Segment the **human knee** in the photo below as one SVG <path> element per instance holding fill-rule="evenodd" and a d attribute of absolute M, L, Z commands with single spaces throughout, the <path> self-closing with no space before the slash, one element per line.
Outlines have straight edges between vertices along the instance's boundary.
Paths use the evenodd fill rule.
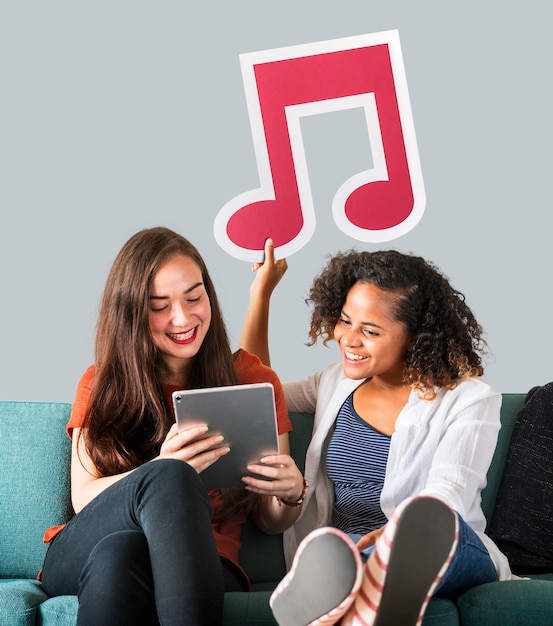
<path fill-rule="evenodd" d="M 83 569 L 81 579 L 88 578 L 98 573 L 94 582 L 96 586 L 104 583 L 111 588 L 114 580 L 119 580 L 122 575 L 134 570 L 149 573 L 150 568 L 148 546 L 146 538 L 142 532 L 136 531 L 120 531 L 104 537 L 91 552 Z"/>
<path fill-rule="evenodd" d="M 184 485 L 201 485 L 201 481 L 199 475 L 194 468 L 187 463 L 176 459 L 162 459 L 144 464 L 135 470 L 136 477 L 149 483 L 174 484 L 179 486 Z"/>
<path fill-rule="evenodd" d="M 158 461 L 147 463 L 134 472 L 135 487 L 139 505 L 138 510 L 142 513 L 146 513 L 148 520 L 152 516 L 170 510 L 174 512 L 192 509 L 198 511 L 203 510 L 212 515 L 210 500 L 199 475 L 191 466 L 184 462 L 172 459 L 164 459 Z"/>

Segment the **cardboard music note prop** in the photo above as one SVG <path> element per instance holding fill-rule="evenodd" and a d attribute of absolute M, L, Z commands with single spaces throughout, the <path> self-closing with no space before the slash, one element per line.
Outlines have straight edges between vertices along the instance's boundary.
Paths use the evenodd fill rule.
<path fill-rule="evenodd" d="M 364 110 L 368 131 L 373 167 L 348 178 L 337 191 L 332 204 L 333 219 L 343 232 L 360 241 L 380 242 L 394 239 L 410 231 L 420 220 L 424 211 L 426 199 L 398 32 L 394 30 L 366 35 L 244 54 L 240 56 L 241 66 L 261 187 L 233 198 L 219 211 L 214 224 L 214 234 L 219 245 L 231 255 L 249 262 L 262 260 L 265 240 L 270 236 L 274 241 L 277 258 L 289 256 L 306 244 L 314 232 L 316 219 L 299 119 L 305 116 L 360 107 Z"/>

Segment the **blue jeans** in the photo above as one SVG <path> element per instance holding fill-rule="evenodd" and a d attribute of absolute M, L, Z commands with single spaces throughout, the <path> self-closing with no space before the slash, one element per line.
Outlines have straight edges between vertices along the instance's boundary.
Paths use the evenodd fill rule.
<path fill-rule="evenodd" d="M 185 463 L 177 460 L 161 460 L 145 464 L 98 495 L 72 519 L 50 545 L 43 564 L 42 581 L 45 592 L 50 596 L 77 595 L 79 599 L 78 626 L 135 626 L 139 624 L 166 625 L 203 624 L 211 626 L 221 623 L 224 592 L 224 574 L 211 527 L 212 510 L 208 495 L 196 471 Z"/>
<path fill-rule="evenodd" d="M 455 597 L 475 586 L 489 582 L 494 582 L 498 580 L 498 575 L 492 560 L 485 546 L 474 530 L 464 522 L 461 516 L 457 515 L 459 526 L 459 541 L 452 560 L 443 577 L 434 592 L 434 596 L 450 598 Z"/>
<path fill-rule="evenodd" d="M 433 595 L 438 597 L 453 598 L 477 585 L 498 580 L 497 572 L 486 548 L 474 530 L 467 525 L 461 517 L 457 515 L 459 526 L 459 538 L 457 547 L 451 562 L 438 585 L 434 591 Z M 362 560 L 366 561 L 374 549 L 374 545 L 360 552 Z M 349 534 L 350 538 L 356 543 L 362 535 Z"/>

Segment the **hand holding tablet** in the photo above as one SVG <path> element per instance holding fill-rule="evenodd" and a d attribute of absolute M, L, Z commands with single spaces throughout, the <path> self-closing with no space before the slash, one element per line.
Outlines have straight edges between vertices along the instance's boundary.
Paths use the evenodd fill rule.
<path fill-rule="evenodd" d="M 247 469 L 248 464 L 259 461 L 265 455 L 279 454 L 278 434 L 273 386 L 269 383 L 256 383 L 239 385 L 178 391 L 173 393 L 173 403 L 175 416 L 179 431 L 205 423 L 209 429 L 205 436 L 209 436 L 219 433 L 225 437 L 221 445 L 230 446 L 230 451 L 200 474 L 206 488 L 219 488 L 237 486 L 243 486 L 242 477 L 249 473 Z"/>

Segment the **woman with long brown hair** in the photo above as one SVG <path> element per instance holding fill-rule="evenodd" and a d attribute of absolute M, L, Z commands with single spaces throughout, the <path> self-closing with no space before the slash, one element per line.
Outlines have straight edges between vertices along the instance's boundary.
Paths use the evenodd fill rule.
<path fill-rule="evenodd" d="M 249 581 L 238 561 L 241 527 L 250 512 L 261 529 L 269 534 L 281 532 L 296 520 L 301 506 L 285 506 L 301 502 L 306 482 L 289 454 L 288 433 L 291 429 L 281 384 L 274 372 L 244 350 L 232 353 L 213 284 L 201 255 L 188 240 L 168 229 L 159 227 L 138 232 L 123 246 L 109 273 L 100 308 L 95 341 L 95 361 L 80 380 L 67 429 L 72 441 L 71 486 L 75 516 L 61 529 L 51 529 L 47 539 L 51 541 L 42 570 L 42 584 L 48 595 L 77 595 L 79 600 L 78 625 L 195 624 L 220 624 L 224 591 L 249 590 Z M 229 451 L 219 435 L 204 436 L 207 428 L 199 426 L 178 432 L 171 407 L 172 393 L 177 390 L 269 381 L 274 386 L 278 420 L 280 454 L 264 457 L 251 471 L 270 480 L 244 476 L 244 487 L 206 491 L 199 474 Z"/>

